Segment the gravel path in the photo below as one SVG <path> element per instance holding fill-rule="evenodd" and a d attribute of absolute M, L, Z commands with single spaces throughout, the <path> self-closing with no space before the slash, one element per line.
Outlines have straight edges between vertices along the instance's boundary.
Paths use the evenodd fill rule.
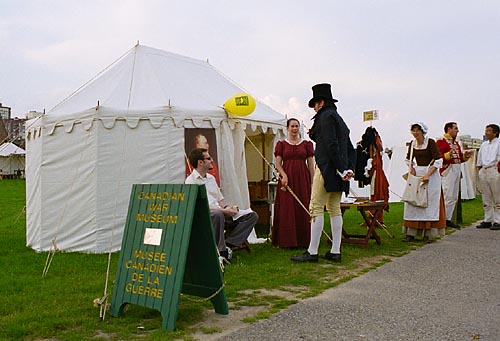
<path fill-rule="evenodd" d="M 423 247 L 352 280 L 326 291 L 319 296 L 299 302 L 266 320 L 260 321 L 223 337 L 218 340 L 440 340 L 500 340 L 500 232 L 467 227 L 436 242 Z"/>

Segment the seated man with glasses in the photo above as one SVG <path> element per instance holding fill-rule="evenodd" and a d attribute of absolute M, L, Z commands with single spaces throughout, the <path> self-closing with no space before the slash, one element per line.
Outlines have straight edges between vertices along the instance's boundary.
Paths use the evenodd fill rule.
<path fill-rule="evenodd" d="M 213 168 L 212 159 L 209 154 L 207 149 L 201 148 L 196 148 L 191 151 L 188 156 L 189 162 L 194 169 L 190 175 L 185 180 L 185 184 L 204 184 L 206 188 L 213 225 L 215 239 L 220 256 L 224 257 L 227 262 L 230 258 L 230 254 L 233 247 L 241 247 L 248 237 L 256 223 L 258 219 L 257 213 L 253 211 L 242 215 L 235 220 L 235 226 L 231 234 L 226 239 L 224 235 L 224 230 L 226 217 L 236 218 L 240 213 L 237 205 L 230 206 L 226 204 L 213 175 L 207 172 Z"/>

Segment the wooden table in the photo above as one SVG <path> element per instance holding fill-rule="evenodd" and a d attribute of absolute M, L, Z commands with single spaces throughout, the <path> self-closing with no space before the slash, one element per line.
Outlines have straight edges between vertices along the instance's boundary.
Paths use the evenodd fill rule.
<path fill-rule="evenodd" d="M 358 234 L 349 234 L 343 227 L 342 232 L 343 238 L 341 243 L 356 244 L 361 244 L 366 248 L 370 239 L 375 239 L 379 246 L 381 243 L 380 237 L 375 230 L 378 220 L 382 213 L 383 208 L 387 203 L 382 201 L 380 202 L 365 201 L 367 202 L 351 203 L 341 203 L 342 215 L 348 209 L 355 206 L 362 216 L 366 224 L 367 230 L 366 235 Z"/>

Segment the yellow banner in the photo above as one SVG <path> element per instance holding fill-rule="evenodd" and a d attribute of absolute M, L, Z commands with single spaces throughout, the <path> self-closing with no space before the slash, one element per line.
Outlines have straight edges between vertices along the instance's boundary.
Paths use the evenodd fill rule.
<path fill-rule="evenodd" d="M 379 118 L 378 110 L 370 110 L 372 111 L 367 111 L 363 112 L 363 121 L 367 121 L 378 120 Z"/>

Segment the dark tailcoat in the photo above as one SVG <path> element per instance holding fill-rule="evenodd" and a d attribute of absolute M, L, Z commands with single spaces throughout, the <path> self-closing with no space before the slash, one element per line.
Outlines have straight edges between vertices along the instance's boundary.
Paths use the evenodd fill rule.
<path fill-rule="evenodd" d="M 355 152 L 349 137 L 350 131 L 342 118 L 337 112 L 335 105 L 330 104 L 321 108 L 314 117 L 314 123 L 310 131 L 310 136 L 312 140 L 316 142 L 316 148 L 314 154 L 316 163 L 320 170 L 325 182 L 325 188 L 327 192 L 345 192 L 347 196 L 349 192 L 349 182 L 343 181 L 338 172 L 343 173 L 346 169 L 354 170 L 355 160 Z"/>

